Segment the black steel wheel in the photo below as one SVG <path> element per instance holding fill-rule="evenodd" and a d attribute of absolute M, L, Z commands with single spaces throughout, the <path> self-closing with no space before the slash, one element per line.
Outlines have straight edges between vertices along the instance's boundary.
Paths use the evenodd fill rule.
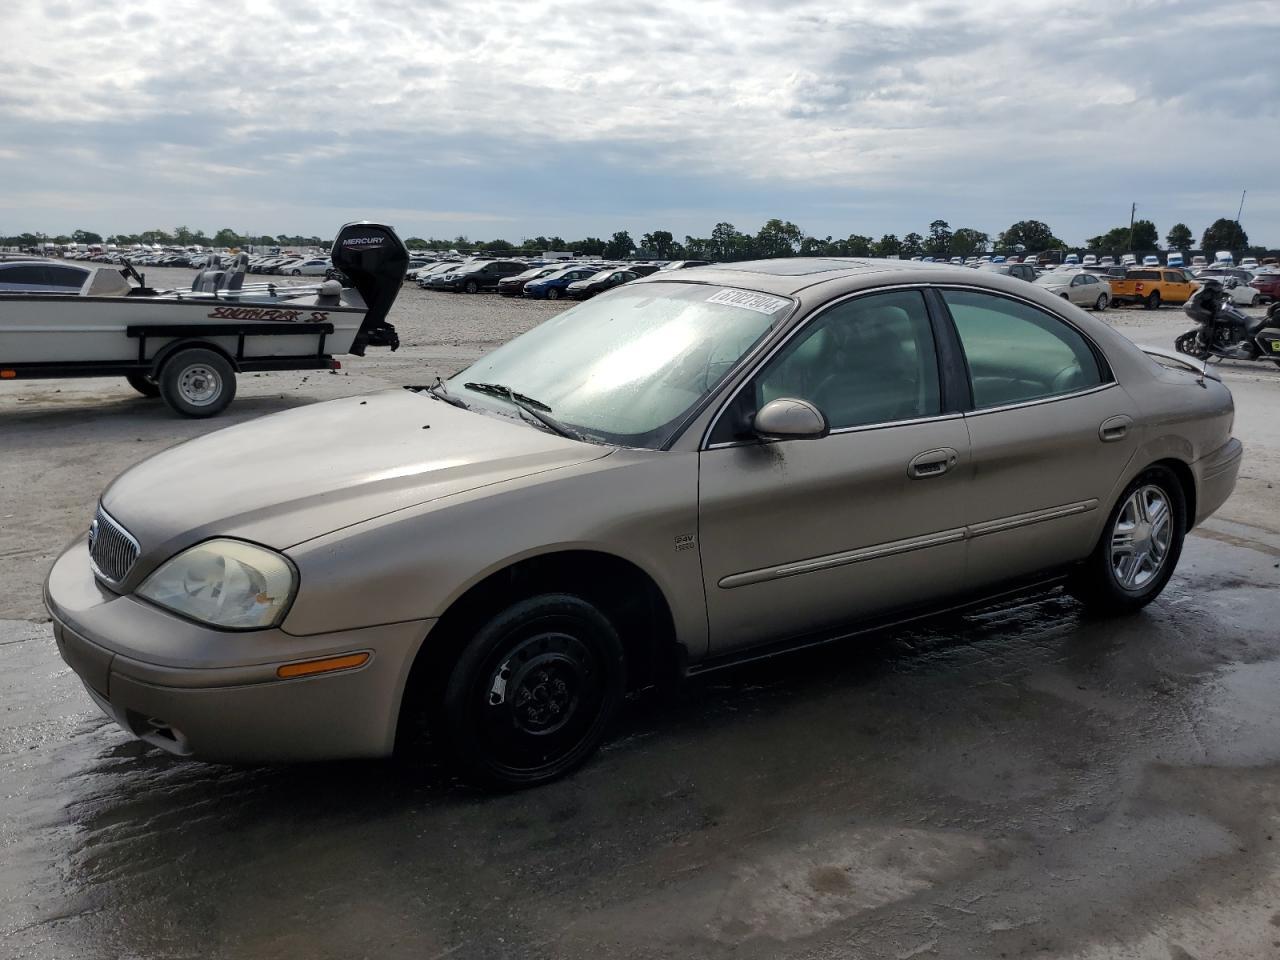
<path fill-rule="evenodd" d="M 206 418 L 218 414 L 233 401 L 236 390 L 235 372 L 228 360 L 221 354 L 211 349 L 194 347 L 180 350 L 167 359 L 160 371 L 159 382 L 160 394 L 168 405 L 177 412 L 192 418 Z"/>
<path fill-rule="evenodd" d="M 543 594 L 514 603 L 481 626 L 461 654 L 450 675 L 443 703 L 444 738 L 450 758 L 465 777 L 491 787 L 513 789 L 537 785 L 559 778 L 579 766 L 599 745 L 626 689 L 622 642 L 608 619 L 588 601 L 568 594 Z"/>
<path fill-rule="evenodd" d="M 154 378 L 141 374 L 130 374 L 125 377 L 129 385 L 145 398 L 158 398 L 161 394 L 159 385 Z"/>
<path fill-rule="evenodd" d="M 1150 292 L 1144 303 L 1145 308 L 1151 310 L 1159 309 L 1161 305 L 1161 296 L 1158 290 Z"/>
<path fill-rule="evenodd" d="M 1128 485 L 1112 509 L 1097 546 L 1068 585 L 1071 592 L 1091 609 L 1103 614 L 1118 614 L 1136 611 L 1157 597 L 1170 579 L 1180 556 L 1187 526 L 1186 503 L 1181 484 L 1171 470 L 1162 466 L 1153 466 L 1144 471 Z"/>

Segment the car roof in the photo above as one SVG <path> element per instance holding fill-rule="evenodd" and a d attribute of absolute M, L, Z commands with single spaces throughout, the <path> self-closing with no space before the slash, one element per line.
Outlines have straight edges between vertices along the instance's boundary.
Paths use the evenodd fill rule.
<path fill-rule="evenodd" d="M 947 263 L 864 258 L 824 258 L 792 257 L 786 258 L 726 263 L 690 268 L 676 272 L 660 271 L 632 283 L 669 282 L 701 283 L 751 289 L 783 296 L 794 296 L 807 288 L 840 281 L 852 289 L 874 282 L 878 284 L 920 282 L 924 283 L 969 282 L 977 271 L 971 268 Z M 1001 276 L 987 271 L 985 277 Z"/>

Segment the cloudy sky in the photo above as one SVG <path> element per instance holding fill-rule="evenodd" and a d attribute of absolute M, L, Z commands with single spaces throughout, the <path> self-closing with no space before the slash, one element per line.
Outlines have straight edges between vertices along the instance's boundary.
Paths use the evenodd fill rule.
<path fill-rule="evenodd" d="M 362 217 L 385 220 L 407 235 L 499 237 L 607 235 L 618 229 L 704 235 L 721 219 L 751 233 L 768 217 L 788 218 L 816 236 L 923 232 L 935 217 L 995 234 L 1018 218 L 1045 219 L 1061 238 L 1076 243 L 1127 220 L 1130 201 L 1164 233 L 1180 219 L 1198 234 L 1218 216 L 1234 216 L 1242 189 L 1249 189 L 1242 223 L 1253 241 L 1280 247 L 1280 23 L 1275 0 L 1177 0 L 888 2 L 868 0 L 375 0 L 160 0 L 4 0 L 5 47 L 0 66 L 0 232 L 136 231 L 175 226 L 329 236 L 341 221 Z"/>

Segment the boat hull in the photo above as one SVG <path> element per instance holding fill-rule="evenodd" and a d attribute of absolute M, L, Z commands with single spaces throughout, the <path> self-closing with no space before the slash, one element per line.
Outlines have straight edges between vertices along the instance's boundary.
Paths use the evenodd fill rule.
<path fill-rule="evenodd" d="M 342 354 L 349 352 L 367 312 L 354 291 L 344 291 L 343 298 L 309 296 L 291 299 L 267 300 L 169 296 L 141 297 L 101 297 L 0 294 L 0 365 L 113 364 L 146 363 L 176 340 L 198 339 L 216 345 L 229 355 L 252 359 Z M 152 326 L 166 328 L 166 335 L 138 337 L 138 329 Z M 224 333 L 231 324 L 249 330 L 248 337 Z M 270 334 L 252 335 L 254 326 L 272 330 Z M 332 332 L 316 333 L 316 325 L 332 326 Z M 218 335 L 202 335 L 201 328 L 218 329 Z M 287 332 L 289 324 L 301 327 L 298 333 Z M 171 335 L 180 326 L 183 335 Z"/>

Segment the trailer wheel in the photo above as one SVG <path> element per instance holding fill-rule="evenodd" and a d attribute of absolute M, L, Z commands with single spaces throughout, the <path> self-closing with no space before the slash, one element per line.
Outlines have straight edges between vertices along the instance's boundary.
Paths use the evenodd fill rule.
<path fill-rule="evenodd" d="M 177 352 L 164 363 L 159 375 L 160 394 L 171 408 L 183 415 L 194 418 L 206 418 L 218 414 L 230 404 L 236 393 L 235 373 L 230 363 L 220 353 L 204 348 L 187 348 Z"/>
<path fill-rule="evenodd" d="M 153 377 L 141 374 L 130 374 L 125 377 L 130 386 L 143 396 L 149 398 L 158 398 L 161 394 L 160 386 Z"/>

